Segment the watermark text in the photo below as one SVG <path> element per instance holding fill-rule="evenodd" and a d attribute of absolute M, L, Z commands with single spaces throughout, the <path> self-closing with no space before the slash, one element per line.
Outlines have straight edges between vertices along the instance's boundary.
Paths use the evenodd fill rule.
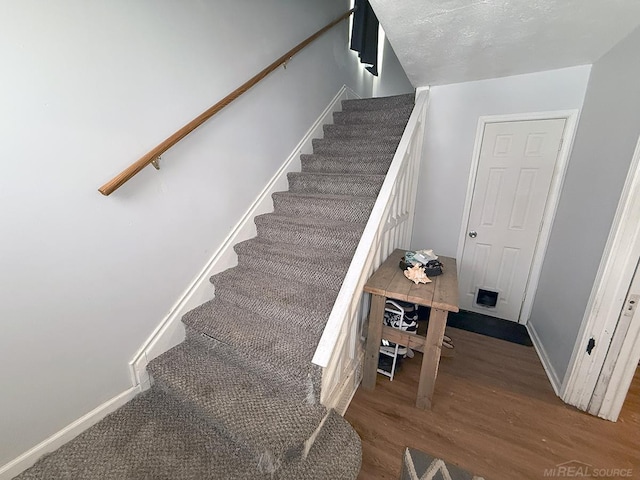
<path fill-rule="evenodd" d="M 597 468 L 585 463 L 577 461 L 570 461 L 559 464 L 554 467 L 545 469 L 544 474 L 544 478 L 618 478 L 622 479 L 627 478 L 632 478 L 633 474 L 633 469 L 629 468 Z"/>

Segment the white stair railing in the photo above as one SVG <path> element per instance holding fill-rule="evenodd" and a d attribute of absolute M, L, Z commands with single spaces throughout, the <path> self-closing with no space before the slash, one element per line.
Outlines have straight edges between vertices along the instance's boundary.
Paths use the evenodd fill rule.
<path fill-rule="evenodd" d="M 324 405 L 344 413 L 361 379 L 364 350 L 364 335 L 370 300 L 369 295 L 363 293 L 363 287 L 372 274 L 395 248 L 409 248 L 412 233 L 418 175 L 422 152 L 422 146 L 429 95 L 428 90 L 420 90 L 417 95 L 415 105 L 366 226 L 312 361 L 323 369 L 321 400 Z"/>

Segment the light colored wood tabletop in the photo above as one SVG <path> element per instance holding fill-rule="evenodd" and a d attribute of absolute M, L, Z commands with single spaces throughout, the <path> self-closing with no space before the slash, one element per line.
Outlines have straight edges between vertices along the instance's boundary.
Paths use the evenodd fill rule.
<path fill-rule="evenodd" d="M 429 278 L 433 281 L 427 284 L 416 284 L 405 277 L 403 271 L 399 268 L 399 263 L 407 250 L 397 248 L 378 269 L 365 285 L 364 291 L 373 294 L 452 312 L 458 312 L 458 292 L 456 259 L 440 255 L 439 260 L 443 265 L 443 274 Z"/>

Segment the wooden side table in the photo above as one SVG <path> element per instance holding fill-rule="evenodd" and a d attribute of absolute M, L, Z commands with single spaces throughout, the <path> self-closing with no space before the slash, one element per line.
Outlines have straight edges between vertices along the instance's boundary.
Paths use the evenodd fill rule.
<path fill-rule="evenodd" d="M 380 342 L 384 338 L 423 353 L 423 358 L 420 375 L 416 406 L 422 409 L 430 409 L 438 369 L 448 312 L 458 312 L 458 289 L 456 259 L 440 256 L 439 260 L 443 263 L 443 274 L 431 278 L 434 282 L 427 284 L 415 284 L 406 278 L 399 267 L 399 263 L 406 250 L 396 249 L 378 269 L 365 285 L 364 291 L 372 294 L 365 357 L 363 380 L 363 388 L 373 390 L 376 384 Z M 387 299 L 400 300 L 432 308 L 431 309 L 426 337 L 392 328 L 383 325 L 385 304 Z"/>

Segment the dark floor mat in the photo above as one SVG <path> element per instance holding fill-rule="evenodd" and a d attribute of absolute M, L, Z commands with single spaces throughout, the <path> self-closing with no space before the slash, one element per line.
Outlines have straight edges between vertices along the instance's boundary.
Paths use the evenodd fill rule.
<path fill-rule="evenodd" d="M 533 346 L 531 339 L 525 326 L 517 323 L 477 313 L 466 311 L 461 311 L 458 313 L 449 313 L 447 323 L 448 326 L 484 335 L 527 346 Z M 419 312 L 419 317 L 422 321 L 428 319 L 429 312 L 429 308 L 421 308 Z"/>

